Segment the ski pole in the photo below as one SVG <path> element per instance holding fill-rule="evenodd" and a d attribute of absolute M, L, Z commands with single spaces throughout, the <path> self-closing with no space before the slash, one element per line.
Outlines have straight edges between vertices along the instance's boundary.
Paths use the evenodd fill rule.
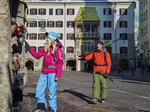
<path fill-rule="evenodd" d="M 121 39 L 120 37 L 119 39 L 117 39 L 108 43 L 107 43 L 103 46 L 106 46 L 115 42 Z"/>
<path fill-rule="evenodd" d="M 117 82 L 113 79 L 108 76 L 108 78 L 109 78 L 111 82 L 116 83 L 118 85 L 120 85 L 116 88 L 120 88 L 118 87 L 121 86 L 121 88 L 124 88 L 124 86 Z M 102 72 L 104 75 L 104 73 L 101 68 L 100 68 L 99 72 Z M 102 71 L 100 71 L 100 70 L 101 70 Z"/>

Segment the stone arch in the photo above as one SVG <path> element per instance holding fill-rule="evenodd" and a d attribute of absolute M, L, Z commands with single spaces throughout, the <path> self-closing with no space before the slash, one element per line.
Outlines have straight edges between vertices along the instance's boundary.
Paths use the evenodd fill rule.
<path fill-rule="evenodd" d="M 76 61 L 73 59 L 68 59 L 66 63 L 66 65 L 67 69 L 72 70 L 76 70 Z"/>
<path fill-rule="evenodd" d="M 25 67 L 26 66 L 28 70 L 34 71 L 34 61 L 31 59 L 27 59 L 25 63 Z"/>

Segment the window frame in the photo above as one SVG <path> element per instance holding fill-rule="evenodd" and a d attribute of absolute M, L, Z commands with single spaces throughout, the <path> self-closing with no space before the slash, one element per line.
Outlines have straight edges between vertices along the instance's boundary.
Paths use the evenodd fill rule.
<path fill-rule="evenodd" d="M 30 33 L 29 36 L 29 40 L 37 40 L 37 33 Z M 35 35 L 35 37 L 33 37 L 31 36 Z"/>
<path fill-rule="evenodd" d="M 37 15 L 37 9 L 35 8 L 31 8 L 30 11 L 30 15 Z M 33 11 L 33 12 L 32 13 L 32 11 Z M 35 12 L 35 13 L 34 14 L 34 12 Z"/>
<path fill-rule="evenodd" d="M 104 8 L 103 10 L 103 14 L 106 15 L 111 15 L 111 8 Z"/>
<path fill-rule="evenodd" d="M 127 28 L 128 26 L 128 25 L 127 21 L 121 21 L 119 22 L 120 26 L 119 24 L 120 28 Z M 123 22 L 125 22 L 125 26 L 124 27 Z"/>
<path fill-rule="evenodd" d="M 67 10 L 67 15 L 74 15 L 74 9 L 70 8 L 68 9 Z M 71 11 L 71 12 L 70 13 L 70 11 Z"/>
<path fill-rule="evenodd" d="M 45 33 L 38 33 L 38 40 L 45 40 Z M 43 37 L 40 37 L 41 36 Z"/>
<path fill-rule="evenodd" d="M 63 15 L 63 9 L 56 9 L 56 15 Z"/>
<path fill-rule="evenodd" d="M 74 47 L 70 46 L 67 47 L 67 53 L 74 53 Z M 72 49 L 70 50 L 70 49 Z M 71 51 L 71 52 L 70 51 Z"/>
<path fill-rule="evenodd" d="M 110 33 L 104 33 L 104 40 L 111 40 L 112 38 L 112 34 Z M 109 34 L 109 38 L 108 36 Z M 107 36 L 106 37 L 106 35 L 107 35 Z"/>
<path fill-rule="evenodd" d="M 46 26 L 46 21 L 38 21 L 38 27 L 45 28 Z M 44 23 L 44 26 L 41 25 Z"/>
<path fill-rule="evenodd" d="M 37 27 L 37 21 L 32 21 L 32 23 L 29 23 L 30 24 L 30 27 Z M 33 23 L 34 22 L 34 23 Z"/>
<path fill-rule="evenodd" d="M 123 8 L 119 9 L 120 12 L 118 13 L 121 15 L 127 15 L 127 9 Z M 123 10 L 125 11 L 122 11 Z"/>
<path fill-rule="evenodd" d="M 74 27 L 74 21 L 67 21 L 67 27 L 69 28 Z M 70 23 L 72 24 L 69 24 Z M 69 25 L 70 25 L 70 26 L 69 27 Z"/>
<path fill-rule="evenodd" d="M 128 36 L 127 33 L 120 33 L 120 36 L 121 40 L 128 40 Z M 124 35 L 125 35 L 125 37 L 121 37 Z"/>
<path fill-rule="evenodd" d="M 46 15 L 46 9 L 45 8 L 41 8 L 40 7 L 39 12 L 38 14 L 41 15 Z"/>
<path fill-rule="evenodd" d="M 53 15 L 53 9 L 51 8 L 49 8 L 49 15 Z"/>
<path fill-rule="evenodd" d="M 128 54 L 128 48 L 127 47 L 120 47 L 120 54 Z M 123 50 L 125 50 L 123 51 Z M 125 51 L 125 52 L 124 51 Z"/>
<path fill-rule="evenodd" d="M 74 33 L 67 33 L 67 40 L 74 40 Z M 71 38 L 69 37 L 71 34 L 72 37 Z"/>
<path fill-rule="evenodd" d="M 111 21 L 104 21 L 104 28 L 111 28 L 112 25 L 110 24 L 112 24 Z M 109 22 L 109 26 L 108 24 Z M 108 25 L 108 26 L 107 27 L 107 25 Z"/>
<path fill-rule="evenodd" d="M 54 21 L 47 21 L 47 27 L 54 27 Z M 52 22 L 52 24 L 49 23 Z"/>
<path fill-rule="evenodd" d="M 56 27 L 63 27 L 63 21 L 56 21 Z"/>

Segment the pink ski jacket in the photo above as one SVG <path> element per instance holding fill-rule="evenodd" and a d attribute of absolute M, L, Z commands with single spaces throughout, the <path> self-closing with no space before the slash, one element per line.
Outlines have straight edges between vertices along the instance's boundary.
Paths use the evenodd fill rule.
<path fill-rule="evenodd" d="M 52 73 L 56 73 L 56 77 L 60 78 L 62 70 L 63 60 L 63 53 L 60 47 L 61 47 L 62 47 L 62 45 L 58 39 L 58 44 L 57 42 L 56 46 L 60 46 L 58 47 L 57 48 L 55 54 L 56 58 L 56 62 L 54 59 L 51 52 L 49 54 L 48 56 L 48 52 L 46 52 L 44 53 L 44 46 L 37 54 L 31 46 L 30 47 L 30 51 L 29 51 L 34 58 L 39 59 L 42 57 L 43 57 L 42 70 L 40 71 L 44 74 Z M 56 66 L 56 69 L 52 68 L 43 68 L 43 66 L 49 67 L 50 66 Z M 52 51 L 53 47 L 51 45 L 50 50 L 51 51 Z M 42 55 L 44 54 L 44 56 Z"/>

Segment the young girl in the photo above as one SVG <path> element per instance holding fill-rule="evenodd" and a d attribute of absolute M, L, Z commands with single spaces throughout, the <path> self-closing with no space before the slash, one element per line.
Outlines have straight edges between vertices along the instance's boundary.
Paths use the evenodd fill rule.
<path fill-rule="evenodd" d="M 38 83 L 36 89 L 36 90 L 37 108 L 32 112 L 46 112 L 44 111 L 48 108 L 47 107 L 45 96 L 45 92 L 44 94 L 45 89 L 47 86 L 48 84 L 48 96 L 49 108 L 48 110 L 52 112 L 56 112 L 57 108 L 57 101 L 56 96 L 57 98 L 56 92 L 57 86 L 57 82 L 59 79 L 61 75 L 63 62 L 63 53 L 61 49 L 62 45 L 57 38 L 61 37 L 59 36 L 61 35 L 54 32 L 48 32 L 50 33 L 45 33 L 46 35 L 46 39 L 45 37 L 46 43 L 45 47 L 43 47 L 37 54 L 30 45 L 25 41 L 25 47 L 31 54 L 34 58 L 38 59 L 42 57 L 43 57 L 43 61 L 42 68 L 41 72 L 42 72 L 39 78 Z M 56 60 L 54 57 L 55 54 Z"/>

